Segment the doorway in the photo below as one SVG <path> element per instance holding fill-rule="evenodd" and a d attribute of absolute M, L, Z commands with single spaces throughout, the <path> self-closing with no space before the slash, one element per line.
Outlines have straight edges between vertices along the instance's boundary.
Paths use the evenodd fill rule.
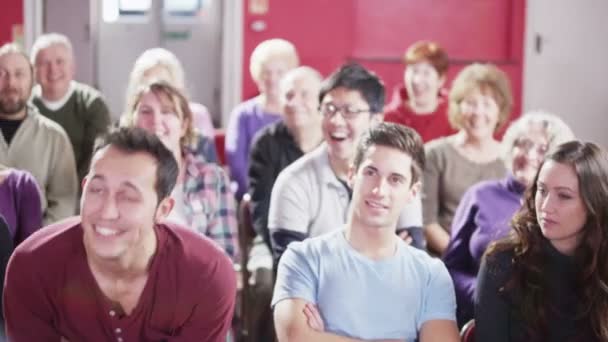
<path fill-rule="evenodd" d="M 187 94 L 192 101 L 204 104 L 209 110 L 217 125 L 220 117 L 221 88 L 222 18 L 222 0 L 163 0 L 159 1 L 145 0 L 98 0 L 98 10 L 97 59 L 96 64 L 99 90 L 104 94 L 115 120 L 121 115 L 124 107 L 126 90 L 129 74 L 135 60 L 144 50 L 155 47 L 162 47 L 174 53 L 181 62 L 185 70 Z"/>

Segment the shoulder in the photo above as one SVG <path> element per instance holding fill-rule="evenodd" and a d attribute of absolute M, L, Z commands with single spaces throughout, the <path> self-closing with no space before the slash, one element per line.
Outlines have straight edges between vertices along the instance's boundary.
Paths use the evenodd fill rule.
<path fill-rule="evenodd" d="M 482 196 L 483 197 L 505 191 L 503 186 L 501 184 L 500 180 L 496 180 L 486 180 L 478 182 L 473 185 L 465 192 L 464 196 L 469 197 L 478 197 Z"/>
<path fill-rule="evenodd" d="M 285 262 L 296 263 L 316 264 L 322 260 L 325 262 L 338 254 L 336 249 L 340 248 L 339 238 L 342 233 L 342 229 L 313 237 L 309 238 L 289 244 L 287 249 L 281 259 L 282 262 L 287 254 Z"/>
<path fill-rule="evenodd" d="M 26 183 L 36 182 L 34 177 L 33 176 L 30 172 L 25 170 L 12 168 L 9 173 L 7 177 L 7 180 L 16 184 L 20 185 Z"/>
<path fill-rule="evenodd" d="M 50 119 L 42 115 L 38 110 L 38 109 L 32 106 L 28 106 L 28 115 L 33 124 L 36 128 L 36 134 L 45 134 L 45 138 L 53 138 L 67 141 L 67 134 L 61 125 Z M 44 141 L 47 143 L 49 141 Z"/>
<path fill-rule="evenodd" d="M 20 191 L 19 192 L 34 190 L 38 191 L 38 185 L 36 180 L 32 174 L 29 171 L 17 169 L 11 169 L 10 173 L 5 181 L 9 183 L 12 187 L 13 186 Z"/>
<path fill-rule="evenodd" d="M 297 183 L 310 181 L 310 179 L 314 178 L 317 173 L 317 169 L 323 158 L 323 153 L 327 153 L 324 148 L 321 147 L 299 158 L 280 172 L 276 182 L 279 183 L 293 182 Z"/>
<path fill-rule="evenodd" d="M 210 239 L 186 228 L 172 223 L 164 223 L 155 228 L 159 230 L 159 234 L 165 234 L 165 241 L 158 246 L 162 249 L 162 258 L 167 260 L 167 264 L 178 265 L 183 272 L 180 276 L 186 276 L 191 272 L 193 276 L 208 274 L 212 274 L 219 270 L 221 271 L 232 270 L 232 263 L 221 247 Z"/>
<path fill-rule="evenodd" d="M 231 116 L 235 116 L 239 119 L 243 119 L 254 114 L 258 105 L 257 99 L 255 97 L 253 98 L 245 101 L 241 103 L 234 107 L 232 111 Z"/>
<path fill-rule="evenodd" d="M 447 161 L 454 152 L 447 137 L 441 137 L 425 143 L 424 148 L 426 160 L 426 166 L 443 167 L 447 162 Z"/>
<path fill-rule="evenodd" d="M 479 276 L 487 279 L 491 279 L 493 284 L 503 284 L 507 281 L 511 274 L 514 266 L 514 260 L 515 254 L 513 249 L 505 249 L 507 250 L 502 250 L 484 254 L 482 261 L 482 265 L 480 269 Z"/>
<path fill-rule="evenodd" d="M 58 222 L 38 230 L 31 235 L 15 249 L 11 260 L 15 259 L 19 262 L 25 263 L 33 267 L 40 264 L 41 260 L 45 260 L 45 265 L 52 264 L 60 264 L 66 262 L 69 254 L 76 248 L 82 244 L 82 228 L 80 224 L 80 217 L 71 217 Z"/>
<path fill-rule="evenodd" d="M 190 109 L 193 113 L 195 115 L 209 115 L 209 111 L 207 107 L 204 105 L 200 103 L 196 102 L 188 102 L 188 105 Z"/>
<path fill-rule="evenodd" d="M 215 305 L 220 302 L 234 298 L 236 291 L 236 276 L 232 262 L 220 246 L 210 239 L 200 234 L 175 224 L 166 223 L 157 226 L 158 232 L 164 236 L 164 242 L 160 238 L 158 260 L 159 264 L 158 273 L 162 280 L 172 285 L 182 298 L 189 298 L 193 301 L 188 304 L 195 305 L 204 302 L 208 305 Z M 201 297 L 201 293 L 206 295 Z"/>
<path fill-rule="evenodd" d="M 439 137 L 441 138 L 434 139 L 424 144 L 425 152 L 428 154 L 443 154 L 447 152 L 451 147 L 448 137 Z"/>
<path fill-rule="evenodd" d="M 88 105 L 92 105 L 96 101 L 100 101 L 105 103 L 103 99 L 102 94 L 96 89 L 86 84 L 78 82 L 75 82 L 74 94 L 83 102 Z"/>
<path fill-rule="evenodd" d="M 281 120 L 263 127 L 256 134 L 253 140 L 252 146 L 259 148 L 261 147 L 268 148 L 276 146 L 278 142 L 279 137 L 281 134 L 282 127 L 284 124 Z"/>
<path fill-rule="evenodd" d="M 214 163 L 206 161 L 202 156 L 196 154 L 186 149 L 184 153 L 185 154 L 187 173 L 198 183 L 214 184 L 226 182 L 228 177 L 225 171 L 218 165 Z"/>
<path fill-rule="evenodd" d="M 403 248 L 401 254 L 402 258 L 410 262 L 415 269 L 424 274 L 431 276 L 444 271 L 448 272 L 443 262 L 440 258 L 432 257 L 425 251 L 415 248 L 400 241 L 401 247 Z"/>

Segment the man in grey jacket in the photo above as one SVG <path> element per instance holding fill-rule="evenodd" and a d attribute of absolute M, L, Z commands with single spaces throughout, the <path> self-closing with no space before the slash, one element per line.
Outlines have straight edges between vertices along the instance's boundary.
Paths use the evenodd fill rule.
<path fill-rule="evenodd" d="M 15 44 L 5 44 L 0 49 L 0 164 L 28 171 L 33 175 L 38 183 L 41 193 L 43 216 L 43 224 L 49 224 L 74 214 L 76 206 L 76 199 L 78 188 L 74 153 L 66 133 L 58 124 L 42 116 L 34 106 L 28 103 L 31 93 L 33 82 L 33 69 L 27 56 Z"/>

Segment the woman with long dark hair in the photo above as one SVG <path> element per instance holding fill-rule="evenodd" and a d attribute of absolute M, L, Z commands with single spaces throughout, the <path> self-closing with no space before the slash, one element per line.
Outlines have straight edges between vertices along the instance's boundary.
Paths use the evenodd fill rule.
<path fill-rule="evenodd" d="M 488 249 L 479 273 L 475 305 L 476 333 L 477 341 L 608 341 L 608 241 L 608 154 L 593 143 L 573 141 L 561 145 L 545 159 L 525 197 L 522 209 L 517 213 L 512 222 L 513 230 L 509 237 L 494 244 Z"/>

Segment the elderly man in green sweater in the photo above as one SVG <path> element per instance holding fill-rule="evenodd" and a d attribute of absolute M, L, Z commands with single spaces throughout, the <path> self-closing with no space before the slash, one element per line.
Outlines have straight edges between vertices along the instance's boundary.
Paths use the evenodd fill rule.
<path fill-rule="evenodd" d="M 46 225 L 75 214 L 78 187 L 74 155 L 67 135 L 60 125 L 41 115 L 35 107 L 28 103 L 32 88 L 33 80 L 32 67 L 27 56 L 14 44 L 5 44 L 0 49 L 0 164 L 29 171 L 35 178 L 41 191 L 41 207 L 44 214 L 42 222 Z"/>
<path fill-rule="evenodd" d="M 76 162 L 79 184 L 88 170 L 92 154 L 95 139 L 106 132 L 110 124 L 109 110 L 99 92 L 90 86 L 74 81 L 75 71 L 74 57 L 71 43 L 66 36 L 56 33 L 48 33 L 40 36 L 35 42 L 31 51 L 31 61 L 34 66 L 35 75 L 37 83 L 33 90 L 32 102 L 37 107 L 41 114 L 60 124 L 67 133 L 74 151 Z"/>

